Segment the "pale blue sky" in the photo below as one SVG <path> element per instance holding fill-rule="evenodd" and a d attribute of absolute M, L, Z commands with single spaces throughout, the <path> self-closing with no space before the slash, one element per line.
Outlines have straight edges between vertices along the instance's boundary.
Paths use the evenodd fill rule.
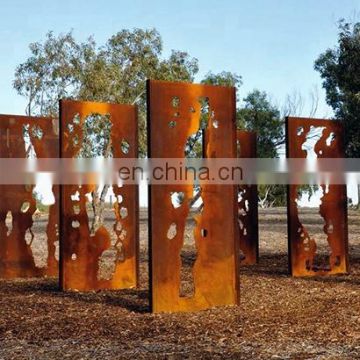
<path fill-rule="evenodd" d="M 306 96 L 316 83 L 321 91 L 321 83 L 319 76 L 313 69 L 313 63 L 317 56 L 328 47 L 333 47 L 337 40 L 337 31 L 336 22 L 340 17 L 359 19 L 360 4 L 359 0 L 285 0 L 163 1 L 143 1 L 139 0 L 123 1 L 64 0 L 40 1 L 3 0 L 0 4 L 0 113 L 24 113 L 25 101 L 11 88 L 15 66 L 25 60 L 29 54 L 28 43 L 43 39 L 47 31 L 65 32 L 73 28 L 75 37 L 81 40 L 93 34 L 99 44 L 121 29 L 137 27 L 145 28 L 156 27 L 163 36 L 165 55 L 172 49 L 184 50 L 199 59 L 200 69 L 199 79 L 210 70 L 217 72 L 224 70 L 236 72 L 243 76 L 244 83 L 239 94 L 242 99 L 253 87 L 267 91 L 278 104 L 282 104 L 286 95 L 297 89 Z M 330 115 L 325 105 L 324 93 L 320 91 L 321 101 L 318 116 Z"/>

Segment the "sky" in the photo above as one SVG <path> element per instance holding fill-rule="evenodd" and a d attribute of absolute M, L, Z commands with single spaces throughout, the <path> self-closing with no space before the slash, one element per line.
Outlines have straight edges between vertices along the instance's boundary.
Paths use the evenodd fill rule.
<path fill-rule="evenodd" d="M 74 36 L 81 42 L 92 34 L 99 45 L 104 44 L 109 37 L 124 28 L 156 28 L 162 36 L 164 47 L 164 56 L 169 55 L 172 49 L 187 51 L 192 56 L 199 60 L 200 70 L 196 80 L 200 81 L 207 72 L 231 71 L 241 75 L 244 82 L 237 95 L 241 100 L 246 94 L 256 88 L 267 92 L 274 103 L 280 107 L 284 104 L 286 96 L 295 92 L 302 94 L 304 102 L 303 116 L 309 115 L 311 104 L 309 94 L 312 89 L 317 88 L 319 93 L 319 105 L 317 117 L 330 117 L 332 113 L 325 100 L 325 94 L 322 89 L 320 76 L 313 68 L 315 59 L 328 48 L 337 45 L 337 21 L 341 18 L 352 20 L 360 20 L 360 0 L 229 0 L 217 1 L 211 0 L 175 1 L 153 0 L 149 1 L 133 0 L 129 1 L 113 0 L 104 1 L 84 0 L 21 1 L 17 0 L 2 0 L 1 5 L 0 38 L 0 113 L 11 114 L 24 114 L 26 101 L 13 90 L 12 83 L 16 66 L 25 61 L 30 54 L 28 47 L 31 42 L 42 41 L 48 31 L 52 30 L 56 33 L 63 33 L 73 29 Z"/>
<path fill-rule="evenodd" d="M 16 66 L 27 59 L 30 54 L 28 47 L 29 43 L 43 40 L 49 30 L 59 33 L 73 29 L 75 37 L 79 40 L 85 40 L 89 35 L 93 35 L 99 44 L 103 44 L 111 35 L 124 28 L 157 28 L 162 37 L 164 45 L 164 56 L 168 55 L 172 49 L 183 50 L 199 60 L 200 70 L 196 80 L 200 81 L 208 71 L 219 72 L 224 70 L 239 73 L 243 78 L 243 85 L 238 94 L 240 99 L 244 98 L 248 92 L 256 88 L 267 92 L 274 103 L 281 107 L 287 95 L 296 91 L 302 94 L 305 104 L 303 116 L 306 116 L 311 104 L 309 93 L 314 87 L 318 87 L 320 99 L 318 117 L 331 116 L 331 110 L 327 107 L 319 75 L 313 68 L 314 61 L 324 50 L 337 44 L 337 22 L 338 18 L 360 19 L 360 2 L 355 0 L 270 0 L 176 1 L 172 2 L 160 0 L 144 1 L 139 0 L 125 1 L 62 0 L 42 1 L 2 0 L 1 5 L 0 42 L 0 113 L 24 114 L 26 101 L 11 88 Z"/>

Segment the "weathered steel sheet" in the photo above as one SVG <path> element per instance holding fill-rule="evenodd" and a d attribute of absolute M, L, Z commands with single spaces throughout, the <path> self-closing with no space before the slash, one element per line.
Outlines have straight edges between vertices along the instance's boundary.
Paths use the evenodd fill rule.
<path fill-rule="evenodd" d="M 60 251 L 60 282 L 62 289 L 84 291 L 102 289 L 119 289 L 136 287 L 138 280 L 138 189 L 136 185 L 125 184 L 121 187 L 116 184 L 111 184 L 115 200 L 113 206 L 113 210 L 105 212 L 105 216 L 112 216 L 112 225 L 107 227 L 104 222 L 100 222 L 100 226 L 92 229 L 91 222 L 94 216 L 91 197 L 98 188 L 97 184 L 80 186 L 75 185 L 63 185 L 61 189 L 61 226 Z M 115 158 L 136 158 L 138 153 L 137 128 L 137 110 L 135 106 L 128 105 L 62 100 L 60 104 L 61 136 L 61 158 L 88 157 L 82 152 L 84 141 L 87 141 L 84 129 L 86 118 L 93 116 L 106 116 L 111 123 L 110 142 L 105 143 L 110 152 L 106 150 L 103 154 L 111 155 Z"/>
<path fill-rule="evenodd" d="M 298 194 L 298 185 L 288 185 L 288 235 L 289 257 L 289 270 L 293 276 L 306 276 L 340 274 L 348 272 L 348 241 L 347 218 L 347 194 L 345 185 L 328 185 L 320 184 L 323 192 L 319 213 L 324 221 L 323 229 L 330 250 L 329 255 L 320 261 L 316 261 L 318 256 L 316 240 L 301 222 L 299 218 L 299 212 L 297 204 Z M 321 119 L 301 118 L 290 117 L 286 119 L 287 158 L 307 158 L 307 151 L 304 145 L 309 134 L 316 134 L 316 129 L 321 132 L 320 136 L 313 149 L 318 158 L 337 158 L 344 157 L 343 130 L 341 122 Z"/>
<path fill-rule="evenodd" d="M 56 251 L 58 242 L 58 205 L 58 186 L 53 186 L 52 190 L 55 200 L 54 204 L 49 207 L 49 216 L 47 222 L 45 237 L 40 237 L 32 231 L 36 209 L 36 200 L 33 195 L 34 185 L 0 185 L 0 278 L 10 279 L 24 277 L 58 276 L 58 263 Z M 0 158 L 26 158 L 31 155 L 40 158 L 57 158 L 59 153 L 58 139 L 58 120 L 47 118 L 43 118 L 12 115 L 0 115 Z M 38 262 L 34 261 L 36 252 L 40 253 Z M 31 144 L 32 151 L 27 150 Z M 47 251 L 47 259 L 43 256 Z"/>
<path fill-rule="evenodd" d="M 194 197 L 193 184 L 179 184 L 151 185 L 149 191 L 150 278 L 151 306 L 153 312 L 193 311 L 212 307 L 239 303 L 238 251 L 237 200 L 237 187 L 233 185 L 205 184 L 200 182 L 202 206 L 200 211 L 194 216 L 195 226 L 193 231 L 197 254 L 192 270 L 194 293 L 186 297 L 180 292 L 181 282 L 180 275 L 182 261 L 180 255 L 185 240 L 184 236 L 187 219 L 190 213 L 190 204 Z M 185 154 L 184 150 L 189 136 L 193 135 L 200 129 L 201 101 L 208 101 L 209 107 L 205 137 L 204 156 L 215 158 L 236 158 L 235 101 L 235 88 L 156 81 L 148 81 L 148 129 L 149 155 L 153 158 L 184 158 Z M 173 194 L 182 194 L 183 201 L 180 206 L 173 206 L 171 199 Z"/>
<path fill-rule="evenodd" d="M 238 189 L 238 213 L 239 235 L 239 245 L 241 253 L 240 264 L 243 265 L 252 265 L 258 263 L 259 253 L 258 218 L 258 200 L 257 185 L 240 185 Z M 237 130 L 237 136 L 238 158 L 257 158 L 257 137 L 256 132 Z"/>

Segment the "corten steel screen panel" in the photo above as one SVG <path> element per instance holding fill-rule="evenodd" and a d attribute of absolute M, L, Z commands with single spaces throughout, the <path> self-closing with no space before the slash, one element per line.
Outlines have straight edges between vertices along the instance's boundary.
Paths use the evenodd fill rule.
<path fill-rule="evenodd" d="M 33 194 L 35 185 L 12 185 L 0 185 L 0 278 L 8 279 L 26 277 L 57 276 L 59 264 L 57 258 L 59 204 L 58 199 L 59 193 L 58 186 L 53 186 L 52 190 L 55 202 L 49 206 L 47 220 L 43 220 L 44 215 L 35 214 L 37 209 L 36 200 Z M 57 158 L 59 154 L 58 119 L 9 115 L 0 115 L 0 158 L 26 158 L 35 156 L 39 158 Z M 45 235 L 40 236 L 38 232 L 43 230 Z"/>
<path fill-rule="evenodd" d="M 348 272 L 348 241 L 347 218 L 347 194 L 345 185 L 331 185 L 327 186 L 320 184 L 323 194 L 319 209 L 319 213 L 324 222 L 323 230 L 330 250 L 330 255 L 319 260 L 316 240 L 301 222 L 297 205 L 298 185 L 289 185 L 287 206 L 288 212 L 288 236 L 289 258 L 289 270 L 293 276 L 306 276 L 340 274 Z M 310 133 L 314 134 L 315 128 L 322 128 L 321 136 L 316 143 L 313 149 L 318 158 L 337 158 L 344 157 L 343 130 L 341 122 L 321 119 L 287 117 L 286 120 L 287 158 L 306 158 L 307 152 L 303 145 Z"/>
<path fill-rule="evenodd" d="M 91 194 L 96 188 L 96 184 L 81 185 L 61 185 L 61 231 L 60 244 L 60 287 L 65 290 L 77 290 L 84 291 L 102 289 L 119 289 L 136 287 L 138 280 L 138 190 L 137 185 L 124 184 L 121 188 L 116 184 L 111 184 L 115 198 L 113 209 L 114 218 L 110 229 L 105 227 L 103 222 L 92 235 L 88 212 L 91 205 L 86 194 Z M 81 150 L 84 139 L 84 123 L 89 116 L 107 116 L 111 122 L 110 143 L 113 158 L 136 158 L 138 153 L 137 128 L 137 110 L 135 106 L 128 105 L 60 100 L 61 138 L 61 158 L 68 158 L 81 157 Z M 107 276 L 101 276 L 100 269 L 100 258 L 106 258 L 105 251 L 111 251 L 116 255 L 111 258 L 112 270 Z M 124 139 L 129 145 L 125 154 L 122 148 L 121 144 Z"/>
<path fill-rule="evenodd" d="M 184 240 L 184 233 L 189 211 L 189 203 L 194 196 L 192 184 L 179 184 L 149 185 L 149 229 L 150 251 L 150 276 L 151 308 L 153 312 L 193 311 L 212 307 L 239 303 L 238 252 L 238 231 L 236 218 L 237 208 L 237 187 L 233 185 L 207 185 L 200 182 L 203 205 L 202 212 L 195 217 L 196 224 L 193 231 L 197 253 L 196 259 L 192 269 L 192 274 L 194 281 L 194 294 L 188 297 L 180 295 L 180 274 L 181 260 L 180 255 Z M 199 128 L 201 107 L 199 99 L 207 97 L 209 101 L 210 111 L 215 116 L 210 118 L 205 133 L 204 155 L 208 157 L 227 158 L 236 158 L 235 102 L 235 88 L 157 81 L 148 81 L 148 127 L 149 157 L 154 158 L 183 158 L 185 145 L 189 136 L 197 132 Z M 181 206 L 174 208 L 170 198 L 173 192 L 184 193 L 184 200 Z M 176 235 L 171 239 L 166 235 L 173 223 L 176 227 Z M 174 105 L 174 98 L 179 101 Z"/>
<path fill-rule="evenodd" d="M 239 193 L 238 198 L 238 214 L 239 236 L 239 244 L 241 253 L 240 264 L 243 265 L 250 265 L 258 263 L 259 253 L 258 224 L 258 200 L 257 185 L 240 185 L 238 189 Z M 257 137 L 256 132 L 237 130 L 238 158 L 257 158 Z"/>

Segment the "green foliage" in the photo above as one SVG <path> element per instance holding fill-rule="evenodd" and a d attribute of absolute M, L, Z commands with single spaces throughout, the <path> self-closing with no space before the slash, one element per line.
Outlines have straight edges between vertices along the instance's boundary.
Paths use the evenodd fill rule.
<path fill-rule="evenodd" d="M 42 198 L 40 194 L 38 192 L 34 191 L 33 192 L 33 198 L 35 199 L 36 203 L 36 207 L 39 212 L 43 214 L 48 213 L 49 213 L 49 210 L 50 206 L 48 205 L 44 205 L 42 202 Z"/>
<path fill-rule="evenodd" d="M 62 98 L 81 100 L 137 104 L 139 108 L 139 150 L 141 156 L 146 156 L 146 79 L 153 79 L 192 82 L 198 70 L 198 60 L 181 51 L 173 51 L 167 59 L 162 56 L 163 45 L 160 34 L 154 29 L 145 30 L 136 29 L 132 30 L 122 30 L 115 34 L 103 46 L 98 46 L 92 37 L 80 43 L 75 40 L 71 32 L 56 36 L 50 31 L 44 41 L 30 44 L 31 56 L 23 63 L 18 66 L 15 72 L 14 87 L 20 95 L 24 96 L 28 99 L 27 111 L 28 115 L 43 115 L 58 116 L 58 100 Z M 255 90 L 244 99 L 246 105 L 237 112 L 237 127 L 258 132 L 258 157 L 277 157 L 277 145 L 283 143 L 283 126 L 278 109 L 271 104 L 265 93 Z M 86 121 L 84 130 L 89 141 L 84 143 L 83 155 L 108 154 L 107 138 L 110 130 L 109 123 L 96 114 Z M 191 136 L 185 150 L 188 156 L 198 156 L 202 150 L 200 131 L 205 127 L 211 112 L 208 104 L 202 103 L 202 107 L 199 131 Z M 230 72 L 223 72 L 216 74 L 209 72 L 201 83 L 205 84 L 240 87 L 242 83 L 241 76 Z"/>
<path fill-rule="evenodd" d="M 217 74 L 211 72 L 207 73 L 205 77 L 202 81 L 201 83 L 205 84 L 223 86 L 235 87 L 238 90 L 242 84 L 242 78 L 239 74 L 223 71 Z"/>
<path fill-rule="evenodd" d="M 40 201 L 36 201 L 36 207 L 39 212 L 43 214 L 48 214 L 49 212 L 49 208 L 51 208 L 47 205 L 45 205 Z"/>
<path fill-rule="evenodd" d="M 30 44 L 31 56 L 23 63 L 18 66 L 15 73 L 14 87 L 20 95 L 25 96 L 28 100 L 27 113 L 35 115 L 47 115 L 56 116 L 58 112 L 58 99 L 63 98 L 69 98 L 79 100 L 98 101 L 137 104 L 139 108 L 139 129 L 140 155 L 146 155 L 146 85 L 145 80 L 149 78 L 153 79 L 191 82 L 198 71 L 198 60 L 181 51 L 173 51 L 167 59 L 162 57 L 163 46 L 161 37 L 156 29 L 145 30 L 139 29 L 131 30 L 121 30 L 107 41 L 105 45 L 98 47 L 92 37 L 81 43 L 76 42 L 71 32 L 55 36 L 52 32 L 48 33 L 44 42 Z"/>
<path fill-rule="evenodd" d="M 284 144 L 284 123 L 279 111 L 270 101 L 266 93 L 258 90 L 253 90 L 244 100 L 244 106 L 237 111 L 237 128 L 257 132 L 257 145 L 258 157 L 265 158 L 271 158 L 278 157 L 278 153 L 277 149 L 279 145 Z M 261 202 L 265 206 L 284 206 L 286 203 L 286 187 L 281 185 L 274 186 L 258 186 L 260 204 Z M 213 85 L 230 86 L 235 86 L 238 90 L 242 83 L 241 76 L 234 73 L 227 72 L 223 72 L 216 74 L 210 72 L 206 76 L 202 83 Z M 193 148 L 201 151 L 200 141 L 195 137 L 196 142 Z"/>
<path fill-rule="evenodd" d="M 79 79 L 89 59 L 94 57 L 95 45 L 92 39 L 88 39 L 86 43 L 77 44 L 71 33 L 55 37 L 53 33 L 49 32 L 44 43 L 35 42 L 29 45 L 31 56 L 23 63 L 16 68 L 15 74 L 14 87 L 20 95 L 27 97 L 28 101 L 27 114 L 52 115 L 57 115 L 58 106 L 56 101 L 63 97 L 70 97 L 76 94 L 79 90 Z"/>
<path fill-rule="evenodd" d="M 297 188 L 298 198 L 299 200 L 302 196 L 303 195 L 307 195 L 308 200 L 309 202 L 311 198 L 315 193 L 315 192 L 319 190 L 319 186 L 317 185 L 313 185 L 305 184 L 303 185 L 299 185 Z"/>
<path fill-rule="evenodd" d="M 278 157 L 277 148 L 284 140 L 284 123 L 280 116 L 280 111 L 275 106 L 271 104 L 266 93 L 258 90 L 254 90 L 243 99 L 244 103 L 243 107 L 237 111 L 237 127 L 240 129 L 244 129 L 250 131 L 255 131 L 257 134 L 257 145 L 258 157 L 263 158 L 271 158 Z"/>
<path fill-rule="evenodd" d="M 282 185 L 258 185 L 258 193 L 259 203 L 260 207 L 264 208 L 271 207 L 285 206 L 286 204 L 287 199 L 286 186 Z"/>
<path fill-rule="evenodd" d="M 101 115 L 103 114 L 93 113 L 86 117 L 83 128 L 84 139 L 80 153 L 80 157 L 87 158 L 102 156 L 106 158 L 112 155 L 110 139 L 112 123 L 111 123 L 109 114 Z"/>
<path fill-rule="evenodd" d="M 237 128 L 257 132 L 257 156 L 260 158 L 273 158 L 278 157 L 278 146 L 284 142 L 284 123 L 280 116 L 280 112 L 270 101 L 266 93 L 258 90 L 254 90 L 247 95 L 243 100 L 245 105 L 237 111 Z M 273 206 L 284 206 L 286 203 L 286 187 L 281 185 L 270 186 L 264 185 L 258 187 L 259 200 L 260 206 L 264 207 Z"/>
<path fill-rule="evenodd" d="M 345 137 L 346 152 L 349 157 L 360 157 L 360 23 L 351 24 L 340 19 L 339 26 L 338 43 L 336 47 L 327 50 L 319 56 L 315 63 L 315 68 L 320 74 L 323 81 L 323 86 L 326 91 L 326 99 L 328 104 L 333 108 L 336 118 L 342 121 L 345 129 L 344 133 Z"/>

